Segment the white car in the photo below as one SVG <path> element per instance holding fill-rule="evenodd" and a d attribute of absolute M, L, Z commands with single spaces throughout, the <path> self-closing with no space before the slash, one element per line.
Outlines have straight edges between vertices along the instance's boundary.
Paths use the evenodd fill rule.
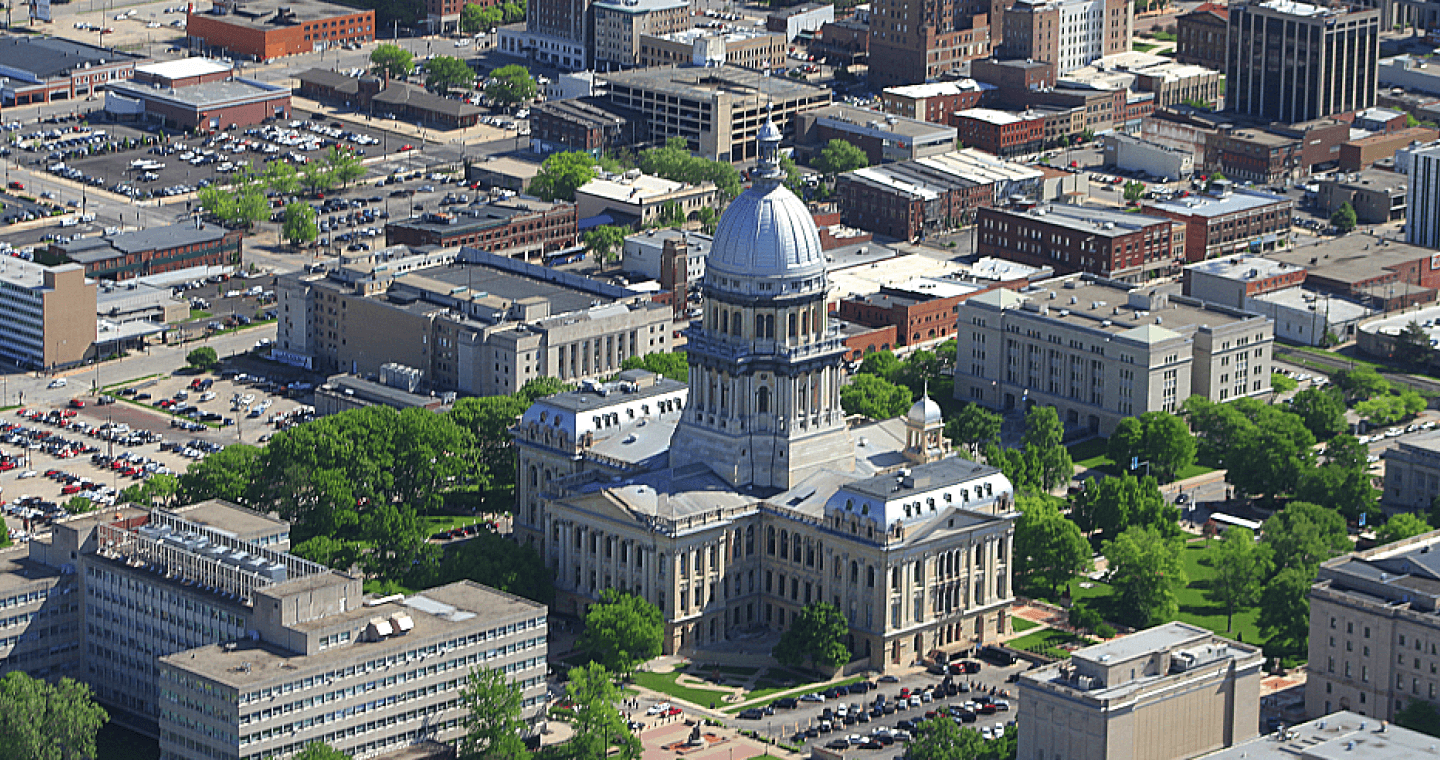
<path fill-rule="evenodd" d="M 32 478 L 37 476 L 37 471 L 31 470 L 22 471 L 17 478 L 24 479 Z"/>
<path fill-rule="evenodd" d="M 65 387 L 69 384 L 66 378 L 56 378 L 49 383 L 47 387 L 52 389 Z"/>
<path fill-rule="evenodd" d="M 647 715 L 654 716 L 665 712 L 669 710 L 671 706 L 669 702 L 662 702 L 651 706 L 647 711 Z"/>
<path fill-rule="evenodd" d="M 805 702 L 811 702 L 822 703 L 825 701 L 825 697 L 821 694 L 817 693 L 810 693 L 800 696 L 798 701 Z"/>

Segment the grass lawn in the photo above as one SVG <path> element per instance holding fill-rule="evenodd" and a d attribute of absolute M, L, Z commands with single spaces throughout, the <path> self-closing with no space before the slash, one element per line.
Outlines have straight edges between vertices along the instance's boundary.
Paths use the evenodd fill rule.
<path fill-rule="evenodd" d="M 1066 644 L 1078 644 L 1082 646 L 1087 646 L 1095 642 L 1089 639 L 1056 629 L 1046 629 L 1010 641 L 1005 645 L 1010 648 L 1034 652 L 1061 659 L 1070 657 L 1070 652 L 1060 647 Z"/>
<path fill-rule="evenodd" d="M 721 705 L 721 698 L 729 692 L 686 687 L 678 684 L 676 679 L 682 674 L 678 672 L 666 673 L 638 672 L 633 675 L 633 681 L 639 686 L 702 706 L 707 706 L 712 702 Z"/>
<path fill-rule="evenodd" d="M 752 692 L 747 692 L 744 706 L 736 705 L 723 710 L 727 713 L 734 713 L 750 707 L 762 707 L 772 703 L 781 697 L 777 696 L 770 696 L 783 691 L 788 692 L 794 690 L 793 697 L 812 691 L 821 690 L 818 683 L 807 683 L 800 681 L 795 686 L 787 687 L 774 687 L 758 689 Z M 825 688 L 832 686 L 849 685 L 866 679 L 862 676 L 847 678 L 832 684 L 827 684 Z"/>
<path fill-rule="evenodd" d="M 1102 468 L 1115 465 L 1113 461 L 1108 456 L 1106 452 L 1108 439 L 1093 438 L 1070 446 L 1069 451 L 1072 459 L 1076 465 L 1087 468 Z"/>
<path fill-rule="evenodd" d="M 158 741 L 112 723 L 108 723 L 98 731 L 96 738 L 96 760 L 158 760 L 160 753 Z"/>
<path fill-rule="evenodd" d="M 1161 46 L 1157 44 L 1150 44 L 1135 42 L 1133 45 L 1134 50 L 1147 53 Z"/>
<path fill-rule="evenodd" d="M 1174 33 L 1159 31 L 1156 32 L 1152 32 L 1149 36 L 1157 40 L 1172 42 L 1178 41 Z"/>
<path fill-rule="evenodd" d="M 1012 617 L 1011 620 L 1012 629 L 1016 632 L 1021 632 L 1039 627 L 1038 623 L 1025 619 L 1017 617 Z"/>
<path fill-rule="evenodd" d="M 686 667 L 686 671 L 692 675 L 704 678 L 713 673 L 718 672 L 723 674 L 747 678 L 759 672 L 759 668 L 753 667 L 722 665 L 715 665 L 700 663 L 692 663 Z"/>
<path fill-rule="evenodd" d="M 426 535 L 430 536 L 441 531 L 447 531 L 456 527 L 461 527 L 476 523 L 482 523 L 487 521 L 475 516 L 463 516 L 439 515 L 437 516 L 420 516 L 420 520 L 425 527 Z"/>
<path fill-rule="evenodd" d="M 212 313 L 205 310 L 191 308 L 189 318 L 191 320 L 207 319 L 211 317 Z"/>

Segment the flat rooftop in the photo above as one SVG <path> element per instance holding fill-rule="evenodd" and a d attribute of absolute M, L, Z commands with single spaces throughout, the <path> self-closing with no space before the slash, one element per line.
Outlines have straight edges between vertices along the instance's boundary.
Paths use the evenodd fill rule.
<path fill-rule="evenodd" d="M 1293 200 L 1268 193 L 1241 188 L 1222 196 L 1210 195 L 1197 195 L 1165 201 L 1145 201 L 1142 208 L 1162 210 L 1183 215 L 1205 217 L 1210 218 L 1251 211 L 1278 204 L 1293 204 Z"/>
<path fill-rule="evenodd" d="M 400 388 L 393 387 L 350 374 L 339 374 L 328 377 L 325 383 L 318 390 L 353 398 L 370 403 L 379 403 L 399 409 L 419 407 L 439 406 L 442 402 L 438 397 L 412 393 Z"/>
<path fill-rule="evenodd" d="M 388 221 L 387 226 L 436 232 L 443 234 L 462 234 L 506 225 L 517 217 L 549 211 L 558 205 L 528 198 L 523 198 L 476 206 L 464 207 L 439 214 Z"/>
<path fill-rule="evenodd" d="M 956 112 L 955 116 L 972 119 L 1000 126 L 1018 123 L 1026 120 L 1020 116 L 1010 112 L 986 108 L 973 108 Z"/>
<path fill-rule="evenodd" d="M 1008 210 L 1001 212 L 1012 217 L 1024 217 L 1040 223 L 1052 225 L 1107 238 L 1121 237 L 1158 225 L 1168 225 L 1173 222 L 1168 218 L 1121 212 L 1107 207 L 1080 205 L 1058 204 L 1040 206 L 1024 211 Z"/>
<path fill-rule="evenodd" d="M 652 91 L 689 99 L 702 98 L 716 98 L 722 95 L 737 97 L 766 97 L 783 100 L 814 98 L 830 99 L 828 89 L 781 77 L 770 77 L 759 71 L 728 65 L 712 68 L 698 68 L 686 67 L 668 68 L 658 67 L 603 74 L 612 87 L 626 87 Z"/>
<path fill-rule="evenodd" d="M 593 6 L 611 11 L 634 14 L 646 13 L 663 10 L 689 7 L 689 0 L 595 0 Z"/>
<path fill-rule="evenodd" d="M 728 27 L 722 30 L 710 29 L 692 29 L 661 35 L 643 35 L 641 36 L 689 45 L 698 39 L 722 37 L 727 42 L 739 43 L 764 38 L 777 38 L 774 43 L 781 46 L 784 42 L 784 34 L 766 31 L 765 27 L 745 28 Z"/>
<path fill-rule="evenodd" d="M 0 255 L 0 281 L 28 289 L 39 289 L 43 287 L 43 273 L 47 270 L 59 272 L 83 268 L 75 264 L 65 264 L 49 267 L 12 256 Z"/>
<path fill-rule="evenodd" d="M 1186 270 L 1226 279 L 1247 281 L 1261 280 L 1280 275 L 1291 274 L 1304 268 L 1292 263 L 1254 255 L 1243 254 L 1234 256 L 1212 259 L 1185 266 Z"/>
<path fill-rule="evenodd" d="M 1267 252 L 1269 258 L 1308 269 L 1312 275 L 1347 283 L 1354 283 L 1370 280 L 1384 273 L 1386 269 L 1422 259 L 1427 259 L 1434 254 L 1432 250 L 1362 233 L 1352 233 L 1313 244 L 1296 246 L 1288 250 Z"/>
<path fill-rule="evenodd" d="M 110 63 L 143 60 L 141 57 L 106 48 L 54 37 L 9 36 L 0 36 L 0 68 L 32 74 L 41 81 L 67 75 L 75 69 Z"/>
<path fill-rule="evenodd" d="M 834 124 L 845 125 L 874 130 L 878 132 L 917 139 L 952 138 L 956 132 L 955 128 L 906 117 L 861 108 L 844 104 L 833 104 L 826 107 L 809 112 L 804 116 L 823 119 Z"/>
<path fill-rule="evenodd" d="M 234 537 L 243 541 L 289 531 L 289 523 L 223 500 L 213 499 L 186 506 L 167 510 L 188 521 Z"/>
<path fill-rule="evenodd" d="M 0 598 L 19 588 L 26 587 L 38 581 L 57 578 L 61 576 L 58 568 L 53 568 L 38 562 L 31 561 L 28 557 L 28 547 L 24 544 L 17 544 L 0 551 Z"/>
<path fill-rule="evenodd" d="M 1211 638 L 1215 636 L 1211 631 L 1186 623 L 1177 621 L 1147 629 L 1075 651 L 1072 655 L 1073 660 L 1105 664 L 1127 661 L 1139 657 L 1184 646 L 1198 640 Z"/>
<path fill-rule="evenodd" d="M 136 74 L 146 74 L 165 79 L 176 80 L 232 71 L 232 66 L 213 59 L 202 57 L 189 57 L 180 59 L 135 65 Z"/>
<path fill-rule="evenodd" d="M 548 113 L 592 127 L 619 126 L 630 120 L 615 107 L 592 98 L 576 98 L 538 103 L 532 107 L 532 119 L 543 113 Z"/>
<path fill-rule="evenodd" d="M 1377 311 L 1347 298 L 1333 296 L 1302 286 L 1294 286 L 1253 297 L 1253 302 L 1265 303 L 1302 311 L 1317 311 L 1325 315 L 1326 320 L 1332 324 L 1344 324 L 1376 315 Z M 1254 305 L 1255 310 L 1263 310 L 1262 306 Z"/>
<path fill-rule="evenodd" d="M 886 502 L 903 497 L 896 494 L 908 493 L 921 493 L 942 488 L 999 473 L 996 468 L 958 457 L 950 457 L 910 468 L 914 486 L 901 486 L 897 491 L 897 478 L 892 473 L 854 481 L 844 486 L 846 491 L 874 498 L 881 502 Z"/>
<path fill-rule="evenodd" d="M 237 9 L 229 13 L 217 14 L 212 10 L 204 15 L 216 15 L 226 23 L 260 29 L 272 29 L 289 27 L 304 23 L 342 16 L 349 16 L 368 12 L 364 10 L 318 0 L 239 0 Z M 280 16 L 282 9 L 286 13 Z"/>
<path fill-rule="evenodd" d="M 1286 727 L 1276 734 L 1263 735 L 1225 749 L 1201 756 L 1202 760 L 1393 760 L 1400 758 L 1419 760 L 1440 758 L 1440 745 L 1434 737 L 1373 718 L 1342 711 L 1300 724 Z"/>
<path fill-rule="evenodd" d="M 1342 187 L 1391 193 L 1405 193 L 1408 188 L 1409 176 L 1395 172 L 1368 169 L 1358 173 L 1357 179 L 1326 180 L 1320 184 L 1336 184 Z M 1377 135 L 1369 139 L 1394 137 L 1392 135 Z"/>
<path fill-rule="evenodd" d="M 916 98 L 925 98 L 957 95 L 969 93 L 979 93 L 997 88 L 993 85 L 985 84 L 969 78 L 950 81 L 920 84 L 886 88 L 883 92 L 901 97 Z"/>
<path fill-rule="evenodd" d="M 375 642 L 359 641 L 306 656 L 286 651 L 267 643 L 242 640 L 229 652 L 223 645 L 212 645 L 179 652 L 160 658 L 161 663 L 241 690 L 278 680 L 287 680 L 408 649 L 422 642 L 452 637 L 491 625 L 544 614 L 543 605 L 495 590 L 470 581 L 461 582 L 426 590 L 403 601 L 371 606 L 360 605 L 346 612 L 295 626 L 299 630 L 334 627 L 348 621 L 362 627 L 370 619 L 406 614 L 414 621 L 414 629 L 401 636 L 391 636 Z"/>
<path fill-rule="evenodd" d="M 642 204 L 649 199 L 666 196 L 688 189 L 706 191 L 707 186 L 696 186 L 664 179 L 660 177 L 642 174 L 637 177 L 623 177 L 616 179 L 594 179 L 577 189 L 578 192 L 612 201 L 621 202 L 628 204 Z M 707 185 L 709 189 L 713 189 L 714 185 Z"/>
<path fill-rule="evenodd" d="M 255 98 L 288 97 L 290 89 L 243 79 L 231 79 L 173 88 L 163 87 L 157 84 L 130 82 L 110 83 L 109 89 L 123 95 L 173 102 L 197 109 L 202 109 Z"/>

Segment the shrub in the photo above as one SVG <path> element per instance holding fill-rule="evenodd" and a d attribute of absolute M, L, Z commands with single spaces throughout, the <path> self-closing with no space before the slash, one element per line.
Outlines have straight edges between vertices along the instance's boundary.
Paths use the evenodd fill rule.
<path fill-rule="evenodd" d="M 1094 629 L 1094 633 L 1098 636 L 1106 639 L 1113 638 L 1117 633 L 1114 627 L 1107 623 L 1102 623 Z"/>

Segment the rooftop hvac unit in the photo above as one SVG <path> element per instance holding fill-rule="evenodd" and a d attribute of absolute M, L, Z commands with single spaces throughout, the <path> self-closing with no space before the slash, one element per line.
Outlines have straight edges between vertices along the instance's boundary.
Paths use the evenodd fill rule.
<path fill-rule="evenodd" d="M 274 563 L 265 568 L 261 574 L 274 583 L 281 583 L 288 579 L 288 570 L 286 566 L 278 563 Z"/>
<path fill-rule="evenodd" d="M 414 624 L 413 620 L 409 615 L 401 613 L 391 616 L 390 621 L 396 634 L 403 634 L 407 633 L 414 628 Z"/>

